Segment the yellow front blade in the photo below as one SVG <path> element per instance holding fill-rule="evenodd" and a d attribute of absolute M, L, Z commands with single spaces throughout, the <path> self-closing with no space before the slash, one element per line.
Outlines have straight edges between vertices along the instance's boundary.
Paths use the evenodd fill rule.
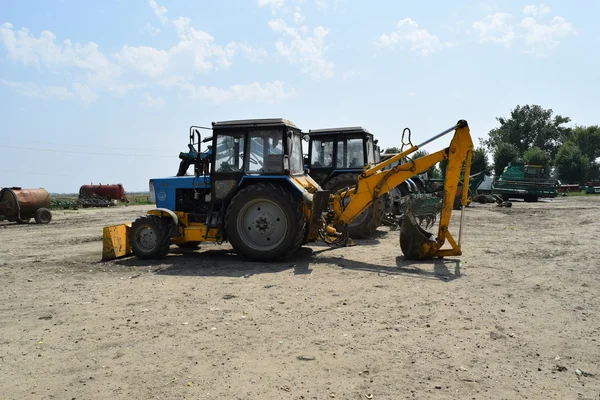
<path fill-rule="evenodd" d="M 132 254 L 131 247 L 129 241 L 129 230 L 131 227 L 131 223 L 104 227 L 103 232 L 103 243 L 102 260 L 110 260 L 125 256 Z"/>

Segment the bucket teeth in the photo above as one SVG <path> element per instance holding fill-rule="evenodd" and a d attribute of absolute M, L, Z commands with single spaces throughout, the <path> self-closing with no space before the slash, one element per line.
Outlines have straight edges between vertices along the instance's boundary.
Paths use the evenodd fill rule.
<path fill-rule="evenodd" d="M 437 251 L 439 246 L 437 242 L 433 238 L 433 234 L 426 231 L 419 226 L 412 211 L 408 211 L 405 215 L 401 228 L 399 240 L 401 249 L 406 259 L 411 260 L 421 260 L 433 257 Z"/>

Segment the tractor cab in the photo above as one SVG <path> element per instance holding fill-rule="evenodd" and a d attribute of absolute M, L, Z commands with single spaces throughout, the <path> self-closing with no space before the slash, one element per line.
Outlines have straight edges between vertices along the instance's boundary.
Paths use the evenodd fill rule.
<path fill-rule="evenodd" d="M 373 134 L 361 127 L 343 127 L 341 128 L 334 128 L 310 130 L 308 136 L 309 144 L 308 163 L 307 167 L 313 179 L 322 186 L 337 175 L 349 173 L 361 173 L 364 166 L 375 162 L 375 155 Z"/>
<path fill-rule="evenodd" d="M 376 155 L 374 135 L 362 127 L 342 127 L 336 128 L 310 130 L 305 138 L 309 143 L 307 169 L 310 177 L 324 189 L 334 193 L 340 190 L 357 184 L 358 178 L 365 166 L 374 163 Z M 383 221 L 384 213 L 384 205 L 383 198 L 380 198 L 356 218 L 348 226 L 348 233 L 351 238 L 368 238 Z"/>
<path fill-rule="evenodd" d="M 304 175 L 301 130 L 290 121 L 283 119 L 256 119 L 254 120 L 241 120 L 218 122 L 213 122 L 213 159 L 211 169 L 212 193 L 214 202 L 221 202 L 229 200 L 236 192 L 238 187 L 243 187 L 251 180 L 283 178 L 287 176 L 295 176 Z"/>

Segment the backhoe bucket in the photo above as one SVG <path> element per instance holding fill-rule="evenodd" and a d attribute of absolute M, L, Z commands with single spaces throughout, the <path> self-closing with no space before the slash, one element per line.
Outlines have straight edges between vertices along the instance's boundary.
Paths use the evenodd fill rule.
<path fill-rule="evenodd" d="M 399 240 L 401 249 L 406 259 L 411 260 L 421 260 L 431 258 L 437 251 L 439 247 L 438 243 L 433 238 L 433 234 L 430 233 L 421 228 L 417 222 L 412 210 L 408 210 L 405 215 L 401 227 Z"/>

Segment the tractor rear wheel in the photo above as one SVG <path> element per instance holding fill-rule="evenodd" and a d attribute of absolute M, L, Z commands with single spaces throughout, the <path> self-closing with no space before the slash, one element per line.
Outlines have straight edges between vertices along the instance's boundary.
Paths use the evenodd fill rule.
<path fill-rule="evenodd" d="M 225 230 L 229 241 L 235 251 L 247 259 L 253 261 L 273 261 L 283 259 L 294 252 L 300 247 L 305 235 L 306 225 L 305 217 L 299 202 L 288 190 L 281 186 L 269 183 L 261 182 L 249 186 L 239 191 L 232 199 L 227 209 Z"/>
<path fill-rule="evenodd" d="M 136 219 L 132 224 L 130 231 L 130 241 L 133 253 L 140 259 L 156 259 L 164 257 L 168 253 L 170 245 L 170 239 L 168 233 L 170 220 L 160 217 L 152 215 L 146 215 Z"/>
<path fill-rule="evenodd" d="M 385 215 L 385 198 L 379 197 L 369 208 L 355 218 L 349 223 L 347 228 L 349 237 L 356 239 L 364 239 L 370 237 L 383 222 Z M 358 178 L 358 174 L 343 174 L 335 177 L 326 183 L 322 188 L 326 190 L 330 190 L 332 194 L 341 189 L 352 186 L 357 184 Z"/>
<path fill-rule="evenodd" d="M 41 224 L 47 224 L 51 222 L 52 218 L 52 214 L 50 210 L 46 208 L 41 208 L 37 210 L 36 211 L 34 217 L 36 223 Z"/>

